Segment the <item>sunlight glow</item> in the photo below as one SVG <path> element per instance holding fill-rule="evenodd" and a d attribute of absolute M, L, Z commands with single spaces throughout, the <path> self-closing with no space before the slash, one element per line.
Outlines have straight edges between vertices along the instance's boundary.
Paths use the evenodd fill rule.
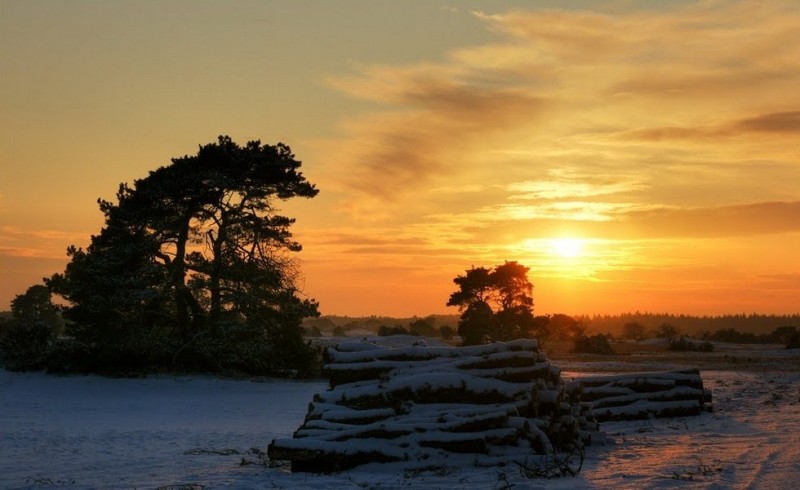
<path fill-rule="evenodd" d="M 560 238 L 556 239 L 552 239 L 550 243 L 551 249 L 554 254 L 566 258 L 574 258 L 580 256 L 582 252 L 584 243 L 581 239 L 567 238 Z"/>

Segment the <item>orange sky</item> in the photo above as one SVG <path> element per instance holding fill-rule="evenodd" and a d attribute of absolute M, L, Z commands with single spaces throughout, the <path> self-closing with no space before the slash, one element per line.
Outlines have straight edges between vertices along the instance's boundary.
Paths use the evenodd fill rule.
<path fill-rule="evenodd" d="M 189 2 L 0 0 L 0 305 L 0 309 L 42 277 L 63 270 L 67 245 L 85 246 L 103 222 L 95 199 L 113 197 L 119 182 L 130 181 L 227 133 L 239 141 L 287 142 L 304 163 L 304 174 L 322 190 L 315 200 L 284 203 L 284 212 L 298 219 L 294 233 L 305 248 L 299 255 L 307 294 L 320 301 L 322 314 L 422 315 L 443 312 L 456 275 L 471 267 L 517 260 L 530 267 L 537 314 L 645 311 L 702 314 L 800 312 L 800 13 L 798 2 L 492 1 Z"/>

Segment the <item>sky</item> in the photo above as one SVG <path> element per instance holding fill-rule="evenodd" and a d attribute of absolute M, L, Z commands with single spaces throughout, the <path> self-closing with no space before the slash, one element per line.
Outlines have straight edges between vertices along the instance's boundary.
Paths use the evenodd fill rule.
<path fill-rule="evenodd" d="M 491 267 L 513 259 L 530 268 L 536 314 L 610 314 L 639 311 L 708 315 L 800 312 L 800 26 L 800 3 L 792 1 L 387 1 L 383 0 L 293 1 L 118 1 L 0 0 L 0 310 L 41 278 L 64 270 L 67 245 L 86 246 L 104 223 L 96 199 L 113 199 L 117 188 L 225 134 L 242 144 L 250 140 L 289 144 L 320 193 L 315 199 L 280 203 L 282 212 L 297 219 L 292 231 L 304 248 L 298 255 L 304 294 L 319 301 L 322 314 L 407 316 L 458 312 L 445 306 L 456 276 L 473 266 Z"/>

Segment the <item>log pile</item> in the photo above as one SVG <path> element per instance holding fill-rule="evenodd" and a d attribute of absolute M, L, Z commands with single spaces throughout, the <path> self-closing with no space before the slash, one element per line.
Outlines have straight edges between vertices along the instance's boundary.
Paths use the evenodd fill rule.
<path fill-rule="evenodd" d="M 430 464 L 458 454 L 492 457 L 508 455 L 511 448 L 519 455 L 549 454 L 557 450 L 571 450 L 587 443 L 597 426 L 588 404 L 568 397 L 559 369 L 551 365 L 534 339 L 459 348 L 418 346 L 388 348 L 365 342 L 345 342 L 327 349 L 325 370 L 330 378 L 330 389 L 314 396 L 304 422 L 291 438 L 277 439 L 270 444 L 268 453 L 271 460 L 291 461 L 292 471 L 328 472 L 345 470 L 365 463 L 406 461 Z"/>
<path fill-rule="evenodd" d="M 593 414 L 598 421 L 619 420 L 632 420 L 659 417 L 692 416 L 711 410 L 711 391 L 704 389 L 698 369 L 664 372 L 629 373 L 616 375 L 583 377 L 567 384 L 570 398 L 591 403 Z"/>

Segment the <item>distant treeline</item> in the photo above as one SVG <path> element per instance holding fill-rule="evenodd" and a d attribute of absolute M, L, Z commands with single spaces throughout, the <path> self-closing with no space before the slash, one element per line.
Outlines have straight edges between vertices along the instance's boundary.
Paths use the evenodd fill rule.
<path fill-rule="evenodd" d="M 699 316 L 634 312 L 616 315 L 575 316 L 574 318 L 588 327 L 588 330 L 600 333 L 610 333 L 615 336 L 621 335 L 626 324 L 637 323 L 641 325 L 647 330 L 657 330 L 664 324 L 670 325 L 678 329 L 682 333 L 701 337 L 705 333 L 716 332 L 720 330 L 732 330 L 756 334 L 768 334 L 781 327 L 794 326 L 800 329 L 800 314 L 786 315 L 740 314 L 713 316 Z"/>
<path fill-rule="evenodd" d="M 356 317 L 333 315 L 326 315 L 316 318 L 305 318 L 302 325 L 307 329 L 315 327 L 326 333 L 331 332 L 335 329 L 346 332 L 357 330 L 363 330 L 377 332 L 380 327 L 402 327 L 406 329 L 413 325 L 423 321 L 436 329 L 445 326 L 455 328 L 458 323 L 459 315 L 454 315 L 435 314 L 422 317 L 417 316 L 407 317 L 373 316 Z"/>
<path fill-rule="evenodd" d="M 743 314 L 712 316 L 697 316 L 678 314 L 635 312 L 612 315 L 573 315 L 574 319 L 585 326 L 588 332 L 610 334 L 617 338 L 623 336 L 625 325 L 633 323 L 640 324 L 647 331 L 656 332 L 665 324 L 675 327 L 680 333 L 701 337 L 703 334 L 732 329 L 740 332 L 756 334 L 768 334 L 781 327 L 794 326 L 800 329 L 800 314 L 786 315 Z M 357 317 L 330 315 L 306 319 L 303 324 L 306 328 L 316 327 L 329 335 L 335 328 L 339 332 L 358 330 L 377 332 L 380 327 L 402 327 L 406 329 L 422 320 L 439 330 L 442 326 L 457 328 L 459 316 L 455 314 L 451 315 L 438 314 L 421 317 L 403 317 L 373 316 Z"/>

